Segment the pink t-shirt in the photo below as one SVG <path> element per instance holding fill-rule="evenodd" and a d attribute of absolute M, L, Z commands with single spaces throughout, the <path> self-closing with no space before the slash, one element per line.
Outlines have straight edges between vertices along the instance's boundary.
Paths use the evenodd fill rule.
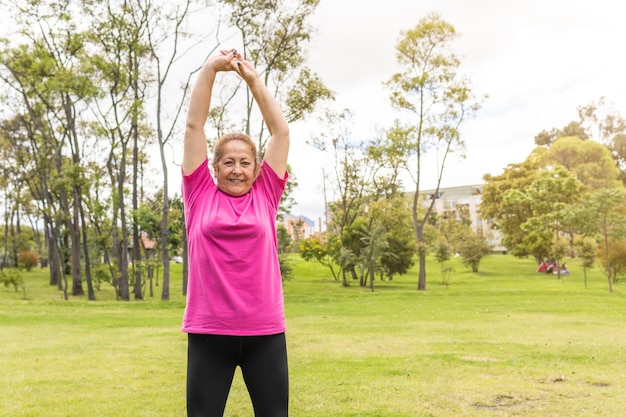
<path fill-rule="evenodd" d="M 206 162 L 189 175 L 183 175 L 182 187 L 188 243 L 189 269 L 186 306 L 183 318 L 182 331 L 190 333 L 245 336 L 277 334 L 285 331 L 284 309 L 282 283 L 278 258 L 275 222 L 279 204 L 288 176 L 281 179 L 265 162 L 261 163 L 259 173 L 249 193 L 236 198 L 218 190 Z"/>

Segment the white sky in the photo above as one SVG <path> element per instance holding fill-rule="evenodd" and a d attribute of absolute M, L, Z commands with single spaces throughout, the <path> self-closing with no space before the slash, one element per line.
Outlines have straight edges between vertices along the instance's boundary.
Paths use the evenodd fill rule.
<path fill-rule="evenodd" d="M 484 173 L 498 175 L 509 163 L 522 162 L 534 147 L 534 136 L 541 131 L 562 127 L 577 118 L 576 107 L 593 103 L 604 96 L 622 115 L 626 117 L 626 55 L 623 50 L 626 39 L 626 14 L 618 0 L 384 0 L 322 0 L 311 23 L 317 29 L 309 48 L 309 65 L 336 95 L 335 108 L 352 110 L 355 139 L 362 140 L 374 137 L 377 129 L 388 128 L 396 116 L 390 108 L 388 93 L 381 84 L 400 70 L 395 58 L 395 46 L 401 31 L 410 29 L 431 12 L 438 12 L 444 20 L 453 25 L 460 35 L 452 48 L 462 62 L 461 70 L 469 76 L 477 95 L 489 95 L 475 119 L 466 121 L 462 127 L 462 137 L 466 144 L 466 160 L 449 160 L 441 186 L 457 186 L 481 183 Z M 323 215 L 322 170 L 326 156 L 305 143 L 321 128 L 310 123 L 293 124 L 290 163 L 300 185 L 294 196 L 298 203 L 291 212 L 317 220 Z M 170 191 L 180 192 L 180 167 L 173 165 L 169 171 Z M 435 174 L 424 173 L 421 189 L 435 187 Z M 174 153 L 179 154 L 178 143 L 171 146 Z M 413 189 L 412 184 L 405 182 L 406 188 Z M 174 154 L 172 161 L 181 160 Z"/>
<path fill-rule="evenodd" d="M 456 186 L 481 183 L 484 173 L 498 175 L 509 163 L 522 162 L 534 147 L 534 136 L 544 129 L 561 128 L 577 118 L 577 107 L 596 102 L 603 96 L 626 117 L 626 56 L 623 51 L 626 38 L 625 14 L 619 1 L 605 0 L 586 1 L 538 0 L 517 1 L 509 0 L 322 0 L 312 24 L 317 30 L 309 49 L 309 64 L 336 95 L 335 106 L 339 109 L 347 108 L 353 111 L 355 132 L 359 139 L 374 137 L 376 128 L 388 128 L 396 116 L 390 108 L 388 93 L 381 84 L 400 69 L 395 59 L 395 46 L 401 31 L 413 28 L 428 13 L 437 12 L 461 34 L 452 49 L 461 60 L 461 70 L 469 76 L 476 93 L 489 96 L 474 119 L 466 121 L 461 128 L 466 147 L 466 160 L 449 160 L 442 186 Z M 305 143 L 315 132 L 304 124 L 297 124 L 292 127 L 292 145 L 290 163 L 300 185 L 295 195 L 297 203 L 292 212 L 316 220 L 323 214 L 322 169 L 325 158 L 321 153 Z M 435 187 L 435 173 L 422 179 L 421 189 Z"/>

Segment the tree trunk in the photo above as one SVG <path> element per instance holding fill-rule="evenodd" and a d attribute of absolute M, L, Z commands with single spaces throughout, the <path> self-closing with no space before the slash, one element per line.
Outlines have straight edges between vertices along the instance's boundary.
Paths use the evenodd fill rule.
<path fill-rule="evenodd" d="M 119 203 L 119 215 L 121 234 L 121 238 L 118 242 L 119 246 L 118 248 L 119 252 L 118 262 L 119 274 L 120 274 L 119 283 L 120 298 L 125 301 L 130 301 L 129 285 L 128 262 L 128 236 L 125 207 L 124 196 L 125 168 L 126 170 L 126 146 L 122 141 L 122 152 L 117 187 L 118 187 Z"/>
<path fill-rule="evenodd" d="M 161 240 L 161 259 L 163 266 L 163 273 L 161 299 L 165 301 L 170 300 L 170 267 L 168 241 L 168 216 L 169 212 L 168 181 L 168 176 L 167 165 L 164 154 L 162 144 L 161 147 L 161 162 L 163 173 L 163 194 L 162 215 L 160 228 Z"/>
<path fill-rule="evenodd" d="M 80 214 L 81 228 L 83 239 L 82 238 L 83 244 L 83 253 L 85 265 L 85 276 L 87 285 L 88 293 L 88 300 L 95 301 L 96 299 L 92 281 L 90 266 L 90 261 L 89 248 L 87 238 L 87 227 L 85 219 L 84 209 L 82 205 L 82 197 L 81 199 L 80 210 Z M 80 193 L 80 188 L 78 192 Z"/>
<path fill-rule="evenodd" d="M 72 221 L 68 223 L 71 225 L 70 232 L 71 243 L 72 285 L 72 295 L 76 296 L 85 294 L 82 286 L 81 265 L 81 257 L 80 253 L 81 247 L 79 225 L 79 211 L 80 209 L 78 200 L 79 198 L 75 189 L 74 191 L 74 200 Z"/>

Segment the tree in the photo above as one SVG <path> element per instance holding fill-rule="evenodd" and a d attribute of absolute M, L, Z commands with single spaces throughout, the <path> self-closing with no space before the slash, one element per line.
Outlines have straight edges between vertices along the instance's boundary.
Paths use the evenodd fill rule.
<path fill-rule="evenodd" d="M 336 235 L 327 235 L 323 239 L 319 236 L 315 235 L 300 241 L 300 254 L 302 258 L 308 261 L 315 260 L 325 267 L 329 268 L 334 279 L 338 280 L 337 272 L 335 270 L 335 266 L 340 263 L 341 243 L 340 237 Z"/>
<path fill-rule="evenodd" d="M 146 22 L 147 45 L 154 60 L 156 99 L 154 115 L 156 126 L 156 136 L 158 144 L 163 180 L 162 206 L 160 227 L 161 241 L 161 259 L 163 270 L 161 300 L 170 300 L 170 260 L 168 239 L 170 234 L 169 219 L 169 190 L 168 167 L 166 156 L 166 147 L 176 132 L 175 128 L 179 119 L 184 102 L 184 97 L 190 83 L 190 78 L 187 79 L 180 95 L 180 100 L 169 100 L 171 93 L 167 91 L 168 103 L 175 103 L 172 109 L 172 116 L 170 120 L 166 120 L 166 102 L 164 98 L 166 94 L 166 88 L 176 62 L 184 54 L 180 49 L 181 41 L 185 34 L 184 25 L 190 13 L 191 0 L 186 0 L 182 2 L 171 3 L 165 2 L 148 8 L 148 14 Z M 148 2 L 148 6 L 152 6 L 152 2 Z M 185 256 L 183 262 L 188 262 Z"/>
<path fill-rule="evenodd" d="M 459 246 L 459 253 L 461 256 L 463 261 L 463 265 L 471 268 L 474 273 L 478 272 L 480 263 L 482 259 L 491 252 L 491 248 L 484 236 L 480 234 L 472 233 L 463 237 Z"/>
<path fill-rule="evenodd" d="M 562 137 L 577 137 L 583 140 L 590 139 L 585 128 L 580 121 L 572 121 L 561 130 L 554 128 L 549 131 L 544 130 L 535 136 L 535 144 L 538 146 L 543 146 L 550 147 L 557 140 Z"/>
<path fill-rule="evenodd" d="M 449 285 L 449 269 L 445 267 L 445 262 L 449 260 L 451 257 L 452 248 L 444 236 L 440 236 L 440 238 L 438 239 L 434 254 L 435 258 L 440 265 L 442 277 L 442 285 Z"/>
<path fill-rule="evenodd" d="M 485 184 L 482 190 L 482 198 L 480 212 L 482 217 L 493 221 L 493 227 L 501 231 L 503 235 L 503 244 L 509 250 L 519 250 L 522 242 L 527 234 L 519 227 L 532 215 L 532 209 L 528 201 L 524 200 L 524 193 L 530 186 L 537 176 L 540 165 L 540 159 L 534 152 L 521 163 L 509 164 L 500 175 L 494 176 L 487 174 L 483 177 Z M 524 250 L 515 255 L 526 256 L 529 252 Z"/>
<path fill-rule="evenodd" d="M 375 168 L 372 177 L 375 199 L 384 198 L 391 199 L 398 195 L 402 188 L 402 184 L 400 176 L 401 172 L 407 168 L 406 163 L 406 155 L 410 154 L 413 144 L 409 141 L 411 129 L 402 126 L 397 119 L 391 128 L 385 131 L 383 135 L 376 138 L 368 144 L 367 151 L 371 161 Z"/>
<path fill-rule="evenodd" d="M 16 12 L 17 29 L 23 44 L 4 50 L 2 61 L 9 73 L 1 78 L 22 97 L 22 105 L 15 109 L 23 126 L 22 136 L 27 138 L 32 154 L 23 167 L 25 171 L 32 170 L 26 176 L 29 189 L 34 199 L 40 202 L 50 257 L 51 283 L 57 283 L 60 288 L 66 274 L 72 274 L 72 295 L 82 295 L 84 291 L 82 287 L 81 255 L 83 259 L 89 299 L 95 298 L 91 282 L 89 253 L 86 241 L 86 221 L 82 197 L 85 185 L 81 165 L 82 152 L 79 116 L 84 107 L 84 102 L 96 95 L 96 90 L 83 65 L 86 47 L 86 38 L 71 17 L 72 8 L 65 2 L 53 2 L 43 3 L 39 2 L 11 3 L 12 11 Z"/>
<path fill-rule="evenodd" d="M 593 267 L 595 262 L 598 250 L 598 245 L 596 240 L 590 237 L 584 237 L 577 240 L 576 245 L 576 255 L 581 261 L 581 265 L 583 269 L 584 281 L 585 288 L 587 288 L 587 270 Z"/>
<path fill-rule="evenodd" d="M 575 175 L 577 179 L 591 191 L 603 188 L 614 188 L 623 185 L 619 179 L 620 172 L 615 163 L 610 151 L 605 145 L 592 141 L 569 136 L 571 137 L 562 137 L 555 141 L 546 153 L 543 154 L 542 161 L 544 166 L 554 166 L 558 165 L 562 166 Z"/>
<path fill-rule="evenodd" d="M 561 166 L 557 166 L 551 169 L 546 169 L 541 171 L 525 193 L 522 200 L 531 206 L 531 214 L 519 227 L 527 234 L 535 233 L 535 236 L 541 236 L 544 242 L 550 241 L 547 256 L 558 262 L 564 255 L 561 248 L 562 238 L 570 234 L 573 226 L 570 222 L 571 218 L 570 213 L 572 208 L 582 197 L 583 184 L 576 179 L 574 175 Z"/>
<path fill-rule="evenodd" d="M 619 264 L 619 256 L 612 256 L 611 251 L 613 246 L 618 244 L 626 234 L 626 223 L 624 199 L 624 192 L 616 189 L 602 189 L 593 194 L 585 204 L 593 215 L 594 222 L 593 225 L 601 237 L 599 252 L 602 266 L 608 280 L 609 293 L 613 290 L 612 285 L 616 277 L 617 272 L 616 267 L 611 263 L 616 260 Z M 620 253 L 616 248 L 614 253 Z"/>
<path fill-rule="evenodd" d="M 417 242 L 424 243 L 424 227 L 433 211 L 434 199 L 427 206 L 425 210 L 420 210 L 420 193 L 421 179 L 426 175 L 424 165 L 424 155 L 431 150 L 437 155 L 436 168 L 436 194 L 439 189 L 448 157 L 453 153 L 458 152 L 462 154 L 464 146 L 460 130 L 462 122 L 473 115 L 480 107 L 470 87 L 469 82 L 457 73 L 460 61 L 448 48 L 457 35 L 453 26 L 446 22 L 438 14 L 431 14 L 424 18 L 412 29 L 401 32 L 401 37 L 396 46 L 396 55 L 398 62 L 405 70 L 393 75 L 385 84 L 391 91 L 390 99 L 393 106 L 409 115 L 409 121 L 406 127 L 406 135 L 412 143 L 410 156 L 416 164 L 409 170 L 415 185 L 412 211 L 413 227 Z M 424 253 L 419 252 L 419 273 L 418 290 L 426 290 L 426 259 Z"/>
<path fill-rule="evenodd" d="M 410 212 L 404 195 L 398 194 L 391 198 L 378 200 L 369 207 L 371 218 L 381 225 L 382 229 L 385 233 L 387 250 L 382 252 L 380 261 L 383 268 L 390 281 L 397 274 L 402 275 L 407 273 L 410 268 L 414 265 L 414 257 L 416 252 L 415 239 L 411 231 Z"/>

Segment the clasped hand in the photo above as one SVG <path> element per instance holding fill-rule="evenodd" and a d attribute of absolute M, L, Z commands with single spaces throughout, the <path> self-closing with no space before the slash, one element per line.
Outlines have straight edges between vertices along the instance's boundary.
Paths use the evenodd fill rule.
<path fill-rule="evenodd" d="M 234 48 L 230 50 L 221 50 L 219 55 L 211 57 L 208 61 L 216 72 L 221 71 L 234 71 L 249 85 L 258 78 L 258 74 L 252 63 L 244 59 Z"/>

